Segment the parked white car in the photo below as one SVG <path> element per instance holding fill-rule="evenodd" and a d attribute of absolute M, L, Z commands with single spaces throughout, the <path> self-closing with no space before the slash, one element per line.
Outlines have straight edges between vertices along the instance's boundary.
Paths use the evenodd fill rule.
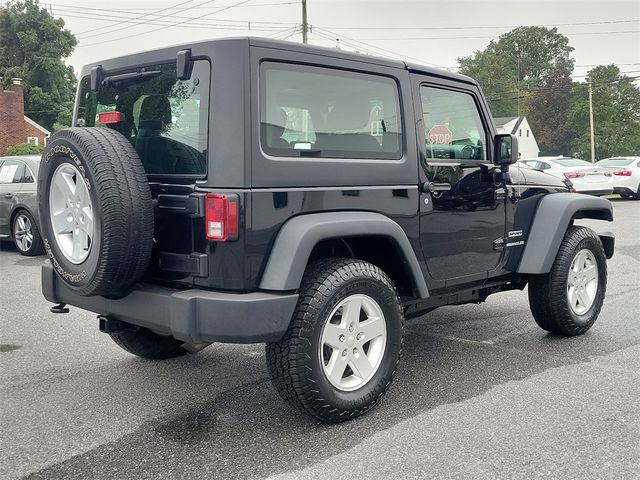
<path fill-rule="evenodd" d="M 624 157 L 613 157 L 604 159 L 596 162 L 596 165 L 606 168 L 613 173 L 614 191 L 624 197 L 629 197 L 640 201 L 640 156 L 628 156 Z"/>
<path fill-rule="evenodd" d="M 613 175 L 608 169 L 580 159 L 560 156 L 554 157 L 547 156 L 529 159 L 524 159 L 519 162 L 531 168 L 545 172 L 563 180 L 569 180 L 576 192 L 600 196 L 613 193 L 614 188 Z"/>

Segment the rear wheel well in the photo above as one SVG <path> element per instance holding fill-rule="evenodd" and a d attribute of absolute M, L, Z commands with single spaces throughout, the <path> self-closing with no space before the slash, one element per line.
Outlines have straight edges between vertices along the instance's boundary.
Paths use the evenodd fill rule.
<path fill-rule="evenodd" d="M 409 270 L 406 266 L 406 259 L 394 241 L 388 237 L 376 236 L 354 236 L 323 240 L 316 245 L 310 254 L 309 262 L 324 258 L 338 257 L 359 259 L 375 265 L 382 269 L 391 279 L 399 293 L 403 297 L 416 298 L 414 281 Z"/>

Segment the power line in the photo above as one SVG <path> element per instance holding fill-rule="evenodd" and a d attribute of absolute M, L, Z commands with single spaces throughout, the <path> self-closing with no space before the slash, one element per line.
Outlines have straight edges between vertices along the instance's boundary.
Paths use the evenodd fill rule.
<path fill-rule="evenodd" d="M 182 25 L 192 20 L 186 20 L 169 25 L 161 27 L 144 32 L 117 38 L 83 45 L 81 44 L 77 47 L 82 47 L 93 46 L 112 42 L 125 39 L 129 39 L 135 37 L 152 33 L 172 27 Z M 222 11 L 230 9 L 236 6 L 250 2 L 252 0 L 243 0 L 233 5 L 217 10 L 204 16 L 207 16 L 218 13 Z M 197 5 L 201 5 L 211 3 L 216 0 L 208 0 Z"/>
<path fill-rule="evenodd" d="M 325 28 L 317 27 L 313 25 L 311 30 L 318 30 L 331 40 L 344 42 L 346 44 L 351 43 L 352 48 L 373 49 L 374 54 L 380 55 L 380 52 L 384 52 L 396 58 L 404 58 L 415 61 L 420 63 L 442 68 L 444 68 L 439 65 L 424 61 L 424 60 L 412 57 L 379 47 L 375 45 L 371 44 L 333 32 Z M 335 38 L 330 38 L 330 36 L 334 36 Z"/>
<path fill-rule="evenodd" d="M 296 23 L 282 23 L 274 24 L 266 22 L 240 21 L 226 24 L 214 19 L 207 20 L 207 19 L 197 20 L 183 25 L 183 28 L 200 29 L 244 30 L 269 31 L 279 31 L 283 26 L 288 25 L 292 26 Z M 155 20 L 147 22 L 143 21 L 127 20 L 127 17 L 120 17 L 117 23 L 129 23 L 139 25 L 148 25 L 165 26 L 170 27 L 175 24 L 170 21 Z M 106 21 L 110 18 L 119 18 L 119 17 L 106 15 L 100 16 L 85 16 L 81 15 L 65 14 L 64 18 L 77 18 L 91 20 Z"/>
<path fill-rule="evenodd" d="M 132 17 L 124 11 L 115 9 L 111 10 L 103 10 L 110 13 L 103 13 L 99 11 L 95 13 L 91 12 L 86 12 L 83 10 L 93 10 L 91 9 L 69 9 L 56 7 L 56 12 L 64 12 L 64 16 L 76 18 L 80 18 L 100 20 L 111 18 L 116 19 L 118 23 L 124 21 L 128 21 L 131 23 L 142 23 L 155 24 L 152 22 L 162 22 L 164 23 L 155 23 L 161 25 L 171 21 L 171 19 L 201 20 L 197 17 L 180 16 L 173 14 L 163 14 L 163 15 L 152 13 L 148 14 L 149 16 L 158 17 L 153 19 L 137 21 L 137 17 Z M 294 25 L 290 22 L 256 21 L 226 19 L 213 19 L 211 20 L 203 19 L 204 21 L 222 22 L 227 22 L 231 24 L 238 24 L 245 25 L 249 23 L 256 24 L 285 25 Z M 117 13 L 122 13 L 122 15 L 117 15 Z M 101 10 L 103 9 L 92 9 L 95 10 Z"/>
<path fill-rule="evenodd" d="M 542 91 L 565 90 L 570 90 L 579 85 L 586 85 L 582 83 L 576 84 L 572 82 L 571 84 L 567 85 L 551 87 L 541 87 L 533 88 L 523 91 L 526 93 L 536 93 Z M 507 95 L 511 93 L 517 93 L 516 89 L 509 91 L 505 91 L 492 94 L 493 95 L 497 95 L 492 97 L 486 97 L 491 101 L 501 101 L 530 98 L 527 94 L 523 95 L 506 97 L 496 97 L 499 95 Z M 616 83 L 640 79 L 640 75 L 636 76 L 628 76 L 605 82 L 594 83 L 592 87 L 596 88 Z M 629 73 L 633 73 L 631 72 L 620 72 L 620 74 Z"/>
<path fill-rule="evenodd" d="M 185 5 L 196 0 L 187 0 L 171 7 L 165 8 L 155 11 L 156 14 L 177 7 Z M 86 33 L 94 32 L 106 29 L 113 25 L 120 23 L 118 22 L 113 22 L 113 24 L 109 26 L 105 26 L 81 32 L 79 32 L 76 36 L 82 35 Z M 112 30 L 105 33 L 112 33 L 126 29 L 131 27 L 125 26 L 124 27 Z M 149 14 L 142 14 L 134 19 L 142 19 L 149 16 Z"/>
<path fill-rule="evenodd" d="M 104 8 L 86 7 L 85 6 L 79 7 L 74 5 L 54 3 L 47 2 L 42 5 L 46 6 L 49 5 L 57 9 L 61 7 L 80 9 L 82 11 L 91 10 L 109 12 L 117 10 Z M 254 3 L 251 5 L 243 5 L 235 8 L 252 7 L 280 6 L 289 5 L 298 5 L 300 1 L 290 1 L 286 2 L 260 3 Z M 117 11 L 137 12 L 156 11 L 154 8 L 132 7 L 118 7 Z M 162 10 L 171 10 L 179 7 L 173 6 Z M 205 9 L 209 7 L 193 7 L 193 9 Z M 219 5 L 219 7 L 225 7 L 228 5 Z"/>
<path fill-rule="evenodd" d="M 500 29 L 526 27 L 547 27 L 568 26 L 591 25 L 611 24 L 634 23 L 640 23 L 640 19 L 615 20 L 592 22 L 559 23 L 551 24 L 529 25 L 518 25 L 486 26 L 473 25 L 461 26 L 439 26 L 435 27 L 431 26 L 370 26 L 335 26 L 323 27 L 335 30 L 459 30 L 482 29 Z"/>
<path fill-rule="evenodd" d="M 496 38 L 494 34 L 493 36 L 473 36 L 437 37 L 360 37 L 361 40 L 399 40 L 403 41 L 426 40 L 449 40 L 472 39 L 490 39 Z M 569 33 L 563 32 L 563 35 L 568 36 L 600 35 L 607 34 L 619 34 L 640 33 L 640 30 L 629 30 L 627 31 L 616 31 L 594 32 L 574 32 Z"/>

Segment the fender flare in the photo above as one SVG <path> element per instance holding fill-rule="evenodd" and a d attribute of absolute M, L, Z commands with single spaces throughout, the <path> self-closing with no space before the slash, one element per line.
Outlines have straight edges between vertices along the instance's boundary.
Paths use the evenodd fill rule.
<path fill-rule="evenodd" d="M 276 238 L 260 283 L 260 290 L 288 291 L 298 289 L 312 251 L 319 241 L 335 238 L 368 235 L 392 238 L 403 256 L 419 298 L 429 298 L 429 292 L 416 255 L 405 233 L 397 223 L 384 215 L 372 212 L 331 212 L 301 215 L 288 220 L 281 228 Z"/>
<path fill-rule="evenodd" d="M 550 271 L 568 227 L 573 219 L 588 218 L 613 221 L 613 213 L 611 201 L 603 198 L 573 193 L 557 193 L 547 195 L 541 199 L 537 208 L 517 271 L 523 274 L 544 274 Z M 604 246 L 612 251 L 607 251 L 607 259 L 613 255 L 613 242 Z M 607 233 L 606 238 L 612 241 L 613 234 Z"/>

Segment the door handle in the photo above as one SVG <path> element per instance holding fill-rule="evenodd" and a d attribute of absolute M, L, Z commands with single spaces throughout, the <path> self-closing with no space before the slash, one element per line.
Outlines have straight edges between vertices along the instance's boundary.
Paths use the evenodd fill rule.
<path fill-rule="evenodd" d="M 4 197 L 9 199 L 12 198 L 13 198 L 13 194 L 11 193 L 6 193 L 4 196 Z"/>
<path fill-rule="evenodd" d="M 451 184 L 447 183 L 425 182 L 422 186 L 423 192 L 427 193 L 427 192 L 431 193 L 449 191 L 451 190 Z"/>

